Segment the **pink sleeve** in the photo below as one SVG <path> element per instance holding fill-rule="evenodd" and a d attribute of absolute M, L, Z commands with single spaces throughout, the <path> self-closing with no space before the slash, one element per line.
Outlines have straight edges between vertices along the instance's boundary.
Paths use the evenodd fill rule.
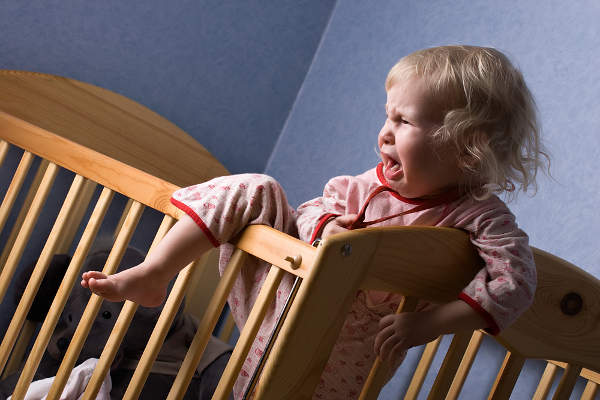
<path fill-rule="evenodd" d="M 302 240 L 312 243 L 320 234 L 324 226 L 331 218 L 346 214 L 346 199 L 349 185 L 352 177 L 348 176 L 339 176 L 331 179 L 325 186 L 322 196 L 301 204 L 298 208 L 297 226 L 299 235 Z"/>
<path fill-rule="evenodd" d="M 227 242 L 249 224 L 263 224 L 287 230 L 290 234 L 294 235 L 296 231 L 291 231 L 295 221 L 295 210 L 288 205 L 284 191 L 274 179 L 268 176 L 259 174 L 241 174 L 216 178 L 204 183 L 180 189 L 172 195 L 171 202 L 192 218 L 202 230 L 215 247 Z"/>
<path fill-rule="evenodd" d="M 479 254 L 485 263 L 484 267 L 461 293 L 460 298 L 466 302 L 483 316 L 490 323 L 487 329 L 490 334 L 497 334 L 517 319 L 532 303 L 537 283 L 537 277 L 532 252 L 528 243 L 528 236 L 518 228 L 514 216 L 500 200 L 496 199 L 501 206 L 484 209 L 477 212 L 477 216 L 468 225 L 461 227 L 470 231 L 472 243 L 476 246 Z"/>

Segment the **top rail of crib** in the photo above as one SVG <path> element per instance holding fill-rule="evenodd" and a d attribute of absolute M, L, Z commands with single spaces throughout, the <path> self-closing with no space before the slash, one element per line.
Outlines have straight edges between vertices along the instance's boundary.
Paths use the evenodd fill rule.
<path fill-rule="evenodd" d="M 20 137 L 30 133 L 29 125 L 88 148 L 178 186 L 187 186 L 202 182 L 217 176 L 228 175 L 228 170 L 198 142 L 174 124 L 139 103 L 113 92 L 90 84 L 67 78 L 46 74 L 23 71 L 0 70 L 0 112 L 4 112 L 2 131 L 20 129 Z M 15 142 L 4 133 L 2 137 L 11 142 Z M 6 115 L 16 118 L 7 123 Z M 41 151 L 27 148 L 37 155 Z M 19 131 L 10 134 L 13 138 Z"/>

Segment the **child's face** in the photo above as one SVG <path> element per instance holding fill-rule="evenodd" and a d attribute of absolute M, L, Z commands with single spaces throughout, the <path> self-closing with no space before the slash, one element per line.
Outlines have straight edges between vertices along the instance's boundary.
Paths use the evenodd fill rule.
<path fill-rule="evenodd" d="M 408 198 L 415 198 L 436 195 L 459 185 L 462 177 L 455 152 L 448 147 L 444 148 L 431 142 L 431 132 L 439 126 L 441 115 L 439 106 L 432 100 L 426 89 L 424 82 L 419 77 L 409 77 L 398 81 L 388 90 L 386 109 L 387 119 L 379 134 L 378 143 L 384 167 L 384 174 L 389 184 L 401 195 Z"/>

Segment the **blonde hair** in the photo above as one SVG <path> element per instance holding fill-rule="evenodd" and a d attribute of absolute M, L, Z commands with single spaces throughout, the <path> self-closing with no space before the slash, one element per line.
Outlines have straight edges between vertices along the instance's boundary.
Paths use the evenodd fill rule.
<path fill-rule="evenodd" d="M 546 163 L 549 169 L 549 158 L 541 143 L 535 103 L 520 71 L 514 67 L 506 56 L 496 49 L 471 46 L 441 46 L 417 51 L 401 59 L 389 72 L 385 85 L 387 91 L 399 80 L 414 76 L 423 79 L 432 97 L 441 107 L 440 127 L 431 133 L 435 144 L 454 146 L 458 155 L 459 166 L 465 174 L 464 190 L 477 199 L 489 197 L 492 193 L 512 192 L 516 189 L 526 191 L 531 187 L 537 191 L 536 177 L 538 169 Z"/>

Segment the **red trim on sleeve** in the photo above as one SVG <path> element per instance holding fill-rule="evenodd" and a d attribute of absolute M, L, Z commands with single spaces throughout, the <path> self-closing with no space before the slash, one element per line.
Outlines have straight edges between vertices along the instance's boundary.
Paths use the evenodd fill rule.
<path fill-rule="evenodd" d="M 313 232 L 312 237 L 311 235 L 310 243 L 313 243 L 314 241 L 318 236 L 323 227 L 327 222 L 330 218 L 340 216 L 337 214 L 330 213 L 326 214 L 320 218 L 314 231 Z"/>
<path fill-rule="evenodd" d="M 182 202 L 171 197 L 170 202 L 178 208 L 182 210 L 194 220 L 214 247 L 219 247 L 220 245 L 219 241 L 216 239 L 210 230 L 205 224 L 199 216 L 188 206 Z"/>
<path fill-rule="evenodd" d="M 459 294 L 459 299 L 464 301 L 476 311 L 485 319 L 488 324 L 488 326 L 485 330 L 492 335 L 497 335 L 500 331 L 500 330 L 492 316 L 477 302 L 469 296 L 463 292 Z"/>

